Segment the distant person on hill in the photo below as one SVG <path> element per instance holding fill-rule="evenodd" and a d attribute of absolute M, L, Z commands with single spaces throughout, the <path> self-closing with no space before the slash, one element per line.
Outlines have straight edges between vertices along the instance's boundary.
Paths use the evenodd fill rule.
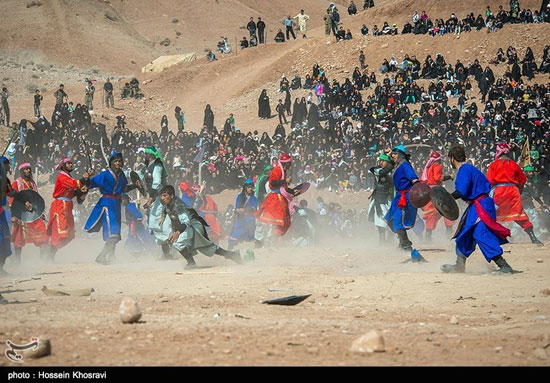
<path fill-rule="evenodd" d="M 279 29 L 277 35 L 276 33 L 275 39 L 274 37 L 275 42 L 280 43 L 285 42 L 285 36 L 281 29 Z"/>
<path fill-rule="evenodd" d="M 366 24 L 363 24 L 361 28 L 361 33 L 363 36 L 367 36 L 368 34 L 368 26 L 367 28 Z"/>
<path fill-rule="evenodd" d="M 258 32 L 258 36 L 259 44 L 264 44 L 265 42 L 264 40 L 265 36 L 264 32 L 266 26 L 264 21 L 262 21 L 261 17 L 258 17 L 258 21 L 257 21 L 256 25 Z"/>
<path fill-rule="evenodd" d="M 286 38 L 288 41 L 290 37 L 289 34 L 290 33 L 295 41 L 296 37 L 294 30 L 294 22 L 289 14 L 283 21 L 283 25 L 285 26 L 286 30 Z"/>
<path fill-rule="evenodd" d="M 282 104 L 282 99 L 279 99 L 278 105 L 276 106 L 276 110 L 278 113 L 279 120 L 281 125 L 283 124 L 282 120 L 284 120 L 284 124 L 287 124 L 288 122 L 285 115 L 285 107 L 283 103 Z"/>
<path fill-rule="evenodd" d="M 348 13 L 350 16 L 353 15 L 357 14 L 357 8 L 353 1 L 352 0 L 348 8 Z"/>
<path fill-rule="evenodd" d="M 326 36 L 330 36 L 331 28 L 331 17 L 330 10 L 327 10 L 325 15 L 323 19 L 324 19 L 325 27 L 325 34 Z"/>
<path fill-rule="evenodd" d="M 244 35 L 243 38 L 240 42 L 240 45 L 241 49 L 244 49 L 249 47 L 249 45 L 248 41 Z"/>
<path fill-rule="evenodd" d="M 10 95 L 6 87 L 2 87 L 2 91 L 0 94 L 0 113 L 1 116 L 3 114 L 5 125 L 5 126 L 9 126 L 10 124 L 10 111 L 8 102 L 8 98 Z"/>
<path fill-rule="evenodd" d="M 338 25 L 340 21 L 340 16 L 336 7 L 334 7 L 331 14 L 331 28 L 333 35 L 335 35 L 336 36 L 338 32 Z"/>
<path fill-rule="evenodd" d="M 67 101 L 68 97 L 67 93 L 64 90 L 64 85 L 62 84 L 60 84 L 59 88 L 54 94 L 55 99 L 56 97 L 56 105 L 60 105 Z"/>
<path fill-rule="evenodd" d="M 110 82 L 110 78 L 107 78 L 105 85 L 104 83 L 105 101 L 105 105 L 108 109 L 109 107 L 114 108 L 114 104 L 113 87 L 112 83 Z"/>
<path fill-rule="evenodd" d="M 352 35 L 351 31 L 348 29 L 346 32 L 345 39 L 347 40 L 351 40 L 353 38 Z"/>
<path fill-rule="evenodd" d="M 43 100 L 43 96 L 41 95 L 39 90 L 38 89 L 35 91 L 34 100 L 34 113 L 35 117 L 40 117 L 41 113 L 41 101 Z"/>
<path fill-rule="evenodd" d="M 256 30 L 257 28 L 256 24 L 253 19 L 253 17 L 250 17 L 250 20 L 247 25 L 247 28 L 249 32 L 250 37 L 251 36 L 255 34 L 256 34 Z"/>
<path fill-rule="evenodd" d="M 262 90 L 261 94 L 258 100 L 258 117 L 262 119 L 267 119 L 271 117 L 271 111 L 269 101 L 269 97 L 267 94 L 267 90 L 263 89 L 265 90 Z"/>
<path fill-rule="evenodd" d="M 256 35 L 252 35 L 251 37 L 250 35 L 249 45 L 250 47 L 254 47 L 258 45 L 258 41 Z"/>
<path fill-rule="evenodd" d="M 299 14 L 294 17 L 294 19 L 297 19 L 300 30 L 301 35 L 302 33 L 303 38 L 306 38 L 307 28 L 307 21 L 309 20 L 309 16 L 305 14 L 303 9 L 302 9 Z"/>
<path fill-rule="evenodd" d="M 363 9 L 366 10 L 366 9 L 374 7 L 374 0 L 365 0 L 364 2 Z"/>
<path fill-rule="evenodd" d="M 203 125 L 206 126 L 208 131 L 212 130 L 214 126 L 214 115 L 210 105 L 211 104 L 207 104 L 205 108 L 204 115 Z"/>

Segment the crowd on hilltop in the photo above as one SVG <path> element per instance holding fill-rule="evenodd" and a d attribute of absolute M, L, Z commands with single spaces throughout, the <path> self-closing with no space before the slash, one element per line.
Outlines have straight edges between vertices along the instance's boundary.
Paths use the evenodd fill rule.
<path fill-rule="evenodd" d="M 521 8 L 518 0 L 511 0 L 509 6 L 509 10 L 505 9 L 502 5 L 495 12 L 488 5 L 483 15 L 478 13 L 477 17 L 472 12 L 460 20 L 455 13 L 451 13 L 448 19 L 439 18 L 433 19 L 424 11 L 420 12 L 414 11 L 411 21 L 407 21 L 401 30 L 401 34 L 427 34 L 433 37 L 438 35 L 453 34 L 459 35 L 464 32 L 487 30 L 487 32 L 493 32 L 502 28 L 507 24 L 532 23 L 546 23 L 550 22 L 550 4 L 543 4 L 540 10 L 534 10 Z M 392 35 L 396 35 L 399 33 L 397 24 L 390 25 L 386 20 L 380 29 L 377 24 L 373 26 L 371 32 L 373 36 Z M 367 25 L 363 24 L 360 30 L 362 35 L 369 35 L 369 29 Z"/>

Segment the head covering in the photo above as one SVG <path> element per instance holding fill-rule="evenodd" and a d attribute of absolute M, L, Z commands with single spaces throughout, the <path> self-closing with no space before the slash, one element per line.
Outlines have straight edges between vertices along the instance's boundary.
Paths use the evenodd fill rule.
<path fill-rule="evenodd" d="M 111 166 L 111 163 L 116 160 L 119 159 L 123 162 L 123 160 L 122 153 L 115 151 L 113 151 L 110 158 L 109 159 L 109 166 Z"/>
<path fill-rule="evenodd" d="M 7 157 L 3 156 L 1 156 L 0 159 L 2 162 L 3 163 L 10 163 L 10 161 Z"/>
<path fill-rule="evenodd" d="M 154 160 L 159 160 L 163 166 L 166 176 L 168 172 L 167 171 L 161 154 L 160 151 L 153 146 L 149 146 L 151 147 L 147 147 L 144 152 L 151 155 L 156 159 Z"/>
<path fill-rule="evenodd" d="M 55 169 L 58 170 L 60 170 L 64 164 L 69 163 L 67 162 L 72 162 L 72 161 L 69 157 L 65 157 L 60 160 L 60 161 L 57 165 Z"/>
<path fill-rule="evenodd" d="M 510 151 L 510 147 L 508 143 L 504 142 L 503 142 L 499 144 L 498 143 L 495 156 L 495 160 L 499 158 L 502 154 L 506 154 Z"/>
<path fill-rule="evenodd" d="M 22 163 L 18 168 L 19 172 L 20 171 L 27 168 L 31 168 L 31 167 L 30 163 Z"/>
<path fill-rule="evenodd" d="M 393 148 L 392 153 L 400 153 L 406 156 L 408 156 L 408 153 L 406 149 L 403 145 L 398 145 Z"/>
<path fill-rule="evenodd" d="M 195 195 L 194 194 L 189 184 L 190 183 L 186 181 L 182 181 L 179 186 L 182 193 L 186 195 L 191 197 Z"/>
<path fill-rule="evenodd" d="M 284 153 L 280 156 L 279 161 L 281 163 L 288 163 L 292 161 L 291 156 L 286 153 Z"/>
<path fill-rule="evenodd" d="M 248 178 L 245 182 L 244 184 L 245 186 L 250 185 L 254 186 L 254 183 L 252 179 Z"/>
<path fill-rule="evenodd" d="M 423 170 L 420 180 L 424 182 L 428 181 L 428 170 L 433 164 L 434 163 L 441 160 L 441 152 L 439 151 L 433 151 L 430 156 L 430 157 Z"/>
<path fill-rule="evenodd" d="M 532 171 L 534 171 L 534 166 L 530 165 L 528 165 L 524 167 L 523 170 L 527 172 Z"/>
<path fill-rule="evenodd" d="M 390 158 L 384 153 L 383 153 L 379 155 L 379 160 L 386 161 L 386 162 L 390 162 Z"/>

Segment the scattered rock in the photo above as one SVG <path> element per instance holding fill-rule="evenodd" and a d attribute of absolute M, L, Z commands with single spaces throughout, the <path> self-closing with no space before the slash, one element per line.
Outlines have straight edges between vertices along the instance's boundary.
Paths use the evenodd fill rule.
<path fill-rule="evenodd" d="M 498 352 L 502 351 L 503 347 L 499 346 L 498 346 L 493 349 L 496 353 L 500 353 Z"/>
<path fill-rule="evenodd" d="M 336 294 L 332 296 L 334 297 L 332 298 L 336 299 L 340 297 L 340 295 L 338 294 Z"/>
<path fill-rule="evenodd" d="M 450 323 L 456 325 L 459 323 L 457 318 L 456 316 L 452 316 L 450 319 Z"/>
<path fill-rule="evenodd" d="M 173 18 L 172 21 L 172 23 L 176 24 L 179 23 L 179 19 L 175 18 Z"/>
<path fill-rule="evenodd" d="M 537 358 L 541 360 L 548 360 L 548 356 L 546 352 L 543 348 L 538 348 L 533 351 L 533 355 Z"/>
<path fill-rule="evenodd" d="M 355 352 L 365 352 L 369 353 L 376 352 L 385 352 L 385 344 L 384 339 L 382 335 L 379 331 L 375 330 L 370 331 L 353 342 L 350 348 L 350 351 Z"/>
<path fill-rule="evenodd" d="M 547 318 L 543 315 L 539 315 L 535 317 L 535 320 L 544 320 Z"/>
<path fill-rule="evenodd" d="M 159 43 L 159 44 L 163 46 L 169 46 L 171 42 L 169 38 L 166 38 Z"/>
<path fill-rule="evenodd" d="M 103 15 L 109 20 L 115 22 L 119 21 L 119 20 L 116 14 L 112 11 L 108 11 Z"/>
<path fill-rule="evenodd" d="M 541 294 L 545 295 L 546 296 L 550 296 L 550 289 L 543 289 L 542 291 L 541 289 Z"/>
<path fill-rule="evenodd" d="M 119 310 L 120 318 L 123 323 L 133 323 L 137 321 L 141 318 L 142 314 L 141 309 L 138 304 L 134 299 L 128 297 L 123 299 L 120 305 Z"/>
<path fill-rule="evenodd" d="M 537 259 L 536 262 L 539 263 L 543 263 L 544 262 L 543 259 Z"/>
<path fill-rule="evenodd" d="M 165 297 L 161 297 L 160 299 L 160 303 L 161 302 L 165 303 L 169 301 L 169 300 L 168 298 L 164 296 Z"/>
<path fill-rule="evenodd" d="M 388 47 L 390 45 L 387 43 L 383 44 L 381 46 L 382 50 L 383 49 Z"/>
<path fill-rule="evenodd" d="M 43 4 L 39 1 L 32 1 L 26 4 L 26 8 L 39 7 Z"/>
<path fill-rule="evenodd" d="M 41 358 L 47 356 L 51 354 L 51 344 L 50 339 L 44 336 L 40 336 L 39 339 L 39 344 L 36 350 L 30 350 L 24 353 L 24 356 L 27 357 L 35 359 Z"/>

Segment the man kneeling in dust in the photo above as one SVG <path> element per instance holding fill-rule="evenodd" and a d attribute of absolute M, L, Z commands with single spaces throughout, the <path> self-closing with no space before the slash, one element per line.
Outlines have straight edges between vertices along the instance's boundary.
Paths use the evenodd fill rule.
<path fill-rule="evenodd" d="M 195 210 L 187 207 L 180 199 L 175 197 L 175 191 L 174 187 L 170 185 L 166 185 L 160 191 L 160 198 L 156 199 L 151 208 L 149 219 L 149 228 L 157 239 L 157 243 L 161 245 L 164 252 L 167 256 L 173 246 L 187 261 L 186 269 L 197 268 L 193 256 L 197 254 L 197 250 L 207 256 L 212 256 L 215 254 L 221 255 L 240 264 L 241 262 L 240 252 L 228 251 L 220 247 L 214 243 L 208 238 L 205 227 L 207 224 L 198 214 Z"/>

